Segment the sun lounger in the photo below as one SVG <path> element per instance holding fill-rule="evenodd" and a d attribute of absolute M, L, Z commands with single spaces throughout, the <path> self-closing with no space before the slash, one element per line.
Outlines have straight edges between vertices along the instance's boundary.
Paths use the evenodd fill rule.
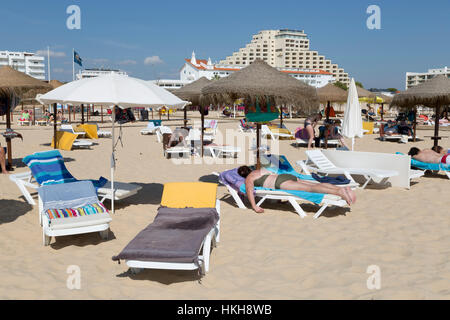
<path fill-rule="evenodd" d="M 109 131 L 101 130 L 99 126 L 97 125 L 99 124 L 95 124 L 97 129 L 97 136 L 100 138 L 101 137 L 105 138 L 113 136 L 112 135 L 111 131 Z"/>
<path fill-rule="evenodd" d="M 39 198 L 39 217 L 41 225 L 43 229 L 43 244 L 47 247 L 50 243 L 52 237 L 63 236 L 96 232 L 100 232 L 101 239 L 107 239 L 109 232 L 109 224 L 112 220 L 106 208 L 99 201 L 93 184 L 89 181 L 79 181 L 70 183 L 43 186 L 38 188 Z"/>
<path fill-rule="evenodd" d="M 411 167 L 416 168 L 421 170 L 413 170 L 411 171 L 420 172 L 422 170 L 426 171 L 443 172 L 450 180 L 450 166 L 443 164 L 432 163 L 428 163 L 416 160 L 411 158 Z M 396 153 L 402 155 L 402 153 L 398 152 Z"/>
<path fill-rule="evenodd" d="M 326 194 L 322 194 L 299 191 L 287 190 L 278 190 L 255 187 L 255 196 L 260 199 L 256 206 L 260 206 L 267 200 L 281 200 L 288 201 L 292 206 L 296 212 L 301 218 L 305 218 L 307 215 L 297 201 L 306 202 L 310 202 L 319 205 L 319 210 L 313 215 L 316 220 L 324 211 L 327 207 L 332 206 L 344 207 L 348 205 L 345 200 L 338 196 Z M 240 209 L 247 209 L 243 201 L 246 194 L 245 185 L 245 178 L 238 176 L 237 169 L 233 169 L 220 173 L 213 173 L 219 177 L 219 182 L 224 185 Z"/>
<path fill-rule="evenodd" d="M 213 158 L 217 158 L 226 156 L 235 157 L 236 157 L 239 152 L 241 152 L 241 148 L 232 146 L 224 145 L 219 145 L 211 144 L 206 146 L 205 145 L 205 150 L 209 150 Z"/>
<path fill-rule="evenodd" d="M 255 127 L 248 124 L 249 123 L 244 120 L 246 119 L 241 119 L 239 122 L 239 131 L 242 132 L 246 132 L 255 133 L 256 129 Z"/>
<path fill-rule="evenodd" d="M 147 127 L 146 128 L 141 130 L 140 133 L 142 135 L 148 135 L 156 133 L 157 129 L 161 126 L 156 126 L 154 122 L 155 121 L 150 121 L 147 125 Z"/>
<path fill-rule="evenodd" d="M 157 215 L 152 223 L 135 237 L 122 251 L 119 255 L 112 257 L 113 261 L 125 260 L 127 265 L 133 273 L 146 269 L 191 270 L 199 270 L 203 276 L 209 270 L 209 266 L 211 245 L 215 246 L 220 240 L 220 201 L 216 199 L 217 195 L 217 184 L 196 182 L 194 183 L 171 183 L 165 184 L 160 207 Z"/>
<path fill-rule="evenodd" d="M 267 139 L 268 135 L 269 136 L 273 139 L 271 140 L 276 140 L 282 138 L 290 139 L 294 139 L 294 135 L 290 133 L 288 133 L 280 132 L 284 130 L 272 130 L 266 125 L 262 125 L 261 128 L 261 134 L 263 138 Z"/>
<path fill-rule="evenodd" d="M 362 187 L 363 190 L 371 181 L 380 183 L 381 184 L 385 184 L 389 178 L 399 175 L 398 171 L 382 169 L 351 167 L 339 167 L 329 160 L 321 150 L 307 150 L 306 153 L 309 159 L 305 161 L 298 161 L 297 164 L 302 168 L 305 173 L 309 173 L 311 171 L 315 171 L 323 173 L 327 175 L 330 174 L 344 174 L 349 180 L 354 181 L 351 175 L 356 175 L 363 176 L 366 180 Z"/>
<path fill-rule="evenodd" d="M 59 131 L 69 132 L 70 133 L 74 134 L 78 136 L 83 136 L 87 133 L 86 132 L 81 130 L 77 131 L 76 132 L 72 126 L 73 125 L 67 124 L 61 124 L 61 127 Z"/>
<path fill-rule="evenodd" d="M 68 170 L 65 165 L 63 157 L 58 150 L 54 150 L 37 153 L 24 158 L 23 162 L 29 167 L 31 171 L 9 175 L 10 180 L 16 184 L 29 204 L 36 205 L 35 201 L 27 188 L 36 190 L 41 186 L 55 184 L 69 183 L 78 181 Z M 142 187 L 133 184 L 114 182 L 115 194 L 115 200 L 120 200 L 136 194 Z M 90 180 L 94 184 L 102 203 L 106 199 L 112 200 L 110 182 L 106 179 L 102 177 L 98 180 Z"/>
<path fill-rule="evenodd" d="M 87 140 L 81 139 L 77 139 L 77 135 L 75 134 L 70 133 L 66 131 L 57 131 L 56 135 L 57 143 L 57 148 L 63 150 L 70 151 L 74 148 L 90 148 L 93 144 L 93 142 Z M 54 149 L 54 139 L 52 139 L 51 145 Z"/>

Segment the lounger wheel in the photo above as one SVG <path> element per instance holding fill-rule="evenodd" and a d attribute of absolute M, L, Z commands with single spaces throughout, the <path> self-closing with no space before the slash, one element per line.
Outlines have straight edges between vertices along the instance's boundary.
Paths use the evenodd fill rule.
<path fill-rule="evenodd" d="M 103 240 L 108 240 L 109 234 L 109 229 L 105 230 L 99 232 L 100 236 Z"/>

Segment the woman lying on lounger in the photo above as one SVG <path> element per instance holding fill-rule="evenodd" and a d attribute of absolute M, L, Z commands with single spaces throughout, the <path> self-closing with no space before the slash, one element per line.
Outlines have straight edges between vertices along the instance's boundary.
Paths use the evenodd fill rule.
<path fill-rule="evenodd" d="M 277 175 L 266 169 L 262 168 L 259 170 L 252 170 L 247 166 L 243 166 L 238 169 L 239 175 L 245 178 L 246 190 L 247 196 L 251 204 L 254 211 L 258 213 L 262 213 L 265 211 L 256 205 L 255 199 L 253 191 L 255 187 L 261 187 L 280 190 L 296 190 L 317 193 L 323 193 L 336 195 L 346 200 L 349 205 L 353 204 L 356 200 L 356 196 L 353 190 L 348 187 L 338 187 L 334 185 L 326 183 L 315 183 L 298 179 L 296 176 L 288 174 L 283 174 Z"/>

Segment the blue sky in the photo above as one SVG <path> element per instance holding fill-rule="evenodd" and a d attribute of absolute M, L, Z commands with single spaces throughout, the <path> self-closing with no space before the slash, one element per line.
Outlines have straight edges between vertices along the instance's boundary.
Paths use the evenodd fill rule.
<path fill-rule="evenodd" d="M 450 66 L 450 0 L 431 0 L 427 1 L 409 0 L 372 1 L 357 0 L 333 1 L 329 0 L 315 1 L 289 0 L 279 1 L 212 1 L 168 1 L 130 0 L 126 1 L 84 0 L 41 0 L 24 2 L 2 1 L 0 28 L 1 50 L 38 52 L 50 46 L 51 52 L 52 78 L 67 81 L 72 79 L 72 47 L 83 57 L 85 67 L 121 68 L 133 76 L 148 80 L 159 78 L 178 79 L 183 62 L 195 50 L 197 57 L 219 61 L 245 45 L 259 30 L 288 28 L 305 30 L 309 37 L 311 49 L 316 50 L 342 67 L 353 77 L 367 88 L 382 88 L 393 87 L 404 89 L 405 71 L 425 71 L 430 68 Z M 66 26 L 67 15 L 66 8 L 73 3 L 81 7 L 81 30 L 69 30 Z M 378 5 L 381 9 L 381 30 L 369 30 L 366 26 L 367 15 L 366 10 L 369 5 Z M 147 58 L 153 63 L 144 63 Z"/>

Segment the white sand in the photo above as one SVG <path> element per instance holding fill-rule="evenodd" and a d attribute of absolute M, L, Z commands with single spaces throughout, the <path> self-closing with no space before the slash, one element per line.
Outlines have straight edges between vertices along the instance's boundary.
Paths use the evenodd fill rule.
<path fill-rule="evenodd" d="M 161 144 L 157 143 L 155 136 L 141 136 L 138 131 L 146 126 L 144 122 L 124 125 L 123 136 L 124 147 L 117 146 L 118 165 L 116 177 L 118 181 L 139 183 L 144 189 L 137 195 L 118 202 L 111 226 L 110 241 L 102 241 L 97 233 L 56 238 L 49 247 L 42 246 L 42 231 L 39 225 L 37 208 L 27 204 L 16 186 L 5 175 L 0 175 L 0 299 L 7 299 L 414 299 L 450 299 L 450 250 L 448 245 L 450 217 L 449 180 L 443 176 L 429 176 L 420 178 L 409 190 L 394 188 L 357 190 L 357 202 L 346 215 L 346 210 L 330 208 L 317 220 L 311 218 L 317 207 L 307 204 L 301 205 L 310 216 L 302 220 L 288 204 L 264 204 L 265 213 L 257 214 L 250 210 L 239 210 L 231 199 L 224 197 L 227 193 L 225 187 L 219 187 L 222 210 L 221 227 L 221 243 L 212 251 L 210 272 L 199 283 L 196 272 L 153 270 L 147 270 L 135 276 L 130 275 L 125 264 L 117 264 L 111 260 L 136 234 L 153 221 L 161 198 L 162 183 L 176 181 L 196 181 L 205 176 L 209 182 L 211 172 L 236 167 L 232 164 L 206 164 L 177 165 L 163 157 Z M 100 139 L 91 150 L 62 151 L 70 171 L 79 179 L 95 179 L 101 176 L 109 178 L 110 139 Z M 53 128 L 35 128 L 21 127 L 16 129 L 24 135 L 24 142 L 13 140 L 13 158 L 19 159 L 34 152 L 48 150 Z M 366 136 L 355 144 L 358 151 L 407 152 L 413 143 L 380 142 L 373 136 Z M 69 290 L 66 285 L 67 269 L 71 264 L 81 267 L 81 290 Z M 300 159 L 305 159 L 304 148 L 294 148 L 289 141 L 281 141 L 280 153 L 286 155 L 293 165 Z M 366 272 L 369 265 L 378 265 L 381 271 L 381 290 L 368 290 L 366 283 L 369 276 Z M 237 129 L 237 120 L 221 120 L 218 129 Z M 299 119 L 287 120 L 287 127 L 293 130 L 302 123 Z M 427 139 L 414 144 L 421 148 L 431 147 L 431 140 Z M 165 123 L 173 127 L 182 123 L 179 119 Z M 432 135 L 432 131 L 419 131 L 419 136 Z M 27 171 L 26 167 L 20 165 L 15 172 Z"/>

